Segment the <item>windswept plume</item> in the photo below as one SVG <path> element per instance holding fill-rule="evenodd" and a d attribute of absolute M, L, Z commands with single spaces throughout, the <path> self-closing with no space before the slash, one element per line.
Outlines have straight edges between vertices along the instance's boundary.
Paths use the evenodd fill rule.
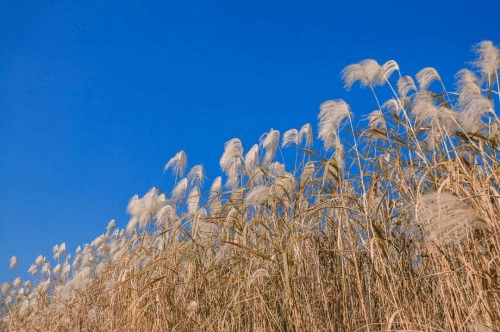
<path fill-rule="evenodd" d="M 254 144 L 250 149 L 245 156 L 244 162 L 246 173 L 250 176 L 254 173 L 255 169 L 259 166 L 259 148 L 258 144 Z"/>
<path fill-rule="evenodd" d="M 202 165 L 197 165 L 192 167 L 187 176 L 189 184 L 192 186 L 196 186 L 201 187 L 203 184 L 204 179 L 205 175 L 204 174 L 204 170 Z"/>
<path fill-rule="evenodd" d="M 18 264 L 18 260 L 16 256 L 12 256 L 10 259 L 9 263 L 9 267 L 10 269 L 14 269 Z"/>
<path fill-rule="evenodd" d="M 134 229 L 137 225 L 142 228 L 145 228 L 148 222 L 150 222 L 155 214 L 160 209 L 166 204 L 165 195 L 160 193 L 154 186 L 143 198 L 139 198 L 138 195 L 134 195 L 130 201 L 126 211 L 131 215 L 131 219 L 127 228 L 128 230 Z"/>
<path fill-rule="evenodd" d="M 476 45 L 475 50 L 479 57 L 474 63 L 480 70 L 483 80 L 487 81 L 490 88 L 494 83 L 494 82 L 498 80 L 498 75 L 497 71 L 500 67 L 500 50 L 494 46 L 491 41 L 483 41 Z"/>
<path fill-rule="evenodd" d="M 291 129 L 287 131 L 283 134 L 282 145 L 283 148 L 287 147 L 293 144 L 298 145 L 300 144 L 300 140 L 299 133 L 297 129 Z"/>
<path fill-rule="evenodd" d="M 188 180 L 187 178 L 183 178 L 183 179 L 179 181 L 175 187 L 172 192 L 172 197 L 175 198 L 180 199 L 184 198 L 188 185 Z"/>
<path fill-rule="evenodd" d="M 196 187 L 194 187 L 189 194 L 189 197 L 187 198 L 188 204 L 188 212 L 191 214 L 196 214 L 199 208 L 200 197 L 200 193 L 198 188 Z"/>
<path fill-rule="evenodd" d="M 302 126 L 299 132 L 300 140 L 301 143 L 305 138 L 305 147 L 308 148 L 312 147 L 313 143 L 313 133 L 312 126 L 308 123 Z"/>
<path fill-rule="evenodd" d="M 431 67 L 426 67 L 419 71 L 416 75 L 417 81 L 421 90 L 425 90 L 429 87 L 432 82 L 437 81 L 435 80 L 441 81 L 440 75 L 438 73 L 435 68 Z"/>
<path fill-rule="evenodd" d="M 389 79 L 389 78 L 393 73 L 395 71 L 399 71 L 399 66 L 396 61 L 392 60 L 389 60 L 382 65 L 382 74 L 385 81 Z"/>
<path fill-rule="evenodd" d="M 342 121 L 347 117 L 351 116 L 350 108 L 347 103 L 343 100 L 331 100 L 325 102 L 320 105 L 320 112 L 318 117 L 320 121 L 319 124 L 319 138 L 323 141 L 325 149 L 329 149 L 335 146 L 336 141 L 337 131 Z"/>
<path fill-rule="evenodd" d="M 226 173 L 228 177 L 227 181 L 226 186 L 230 188 L 234 188 L 238 186 L 238 178 L 240 174 L 240 169 L 242 165 L 243 157 L 243 149 L 241 141 L 237 138 L 233 138 L 226 143 L 225 146 L 224 152 L 220 160 L 220 165 L 222 170 Z"/>
<path fill-rule="evenodd" d="M 473 72 L 467 69 L 459 70 L 455 76 L 459 95 L 459 104 L 463 105 L 469 100 L 476 97 L 481 94 L 481 91 L 479 79 Z"/>
<path fill-rule="evenodd" d="M 173 157 L 168 161 L 164 168 L 164 172 L 170 168 L 172 168 L 173 172 L 176 177 L 182 177 L 184 174 L 185 169 L 187 166 L 187 156 L 184 150 L 180 151 Z"/>
<path fill-rule="evenodd" d="M 447 244 L 461 239 L 466 236 L 468 230 L 475 228 L 483 228 L 487 226 L 485 220 L 480 216 L 470 207 L 461 201 L 457 197 L 444 193 L 432 193 L 423 196 L 416 206 L 416 221 L 422 228 L 428 237 L 433 240 L 436 244 Z"/>
<path fill-rule="evenodd" d="M 156 225 L 159 227 L 165 227 L 165 228 L 172 224 L 172 223 L 178 219 L 174 208 L 170 205 L 165 205 L 157 212 L 156 217 Z"/>
<path fill-rule="evenodd" d="M 280 138 L 280 132 L 271 128 L 269 132 L 262 135 L 260 142 L 263 147 L 265 150 L 265 154 L 262 161 L 263 165 L 268 165 L 274 158 L 275 157 L 277 148 L 279 144 Z"/>
<path fill-rule="evenodd" d="M 369 124 L 369 128 L 372 129 L 386 129 L 386 123 L 383 114 L 380 110 L 373 110 L 368 116 Z"/>
<path fill-rule="evenodd" d="M 360 81 L 361 87 L 370 86 L 372 87 L 384 84 L 389 76 L 385 76 L 386 74 L 390 75 L 396 69 L 393 63 L 387 63 L 387 67 L 385 69 L 377 63 L 379 62 L 372 59 L 366 59 L 356 64 L 352 64 L 344 68 L 341 73 L 342 78 L 344 81 L 345 88 L 349 90 L 355 82 Z"/>
<path fill-rule="evenodd" d="M 256 207 L 268 202 L 271 198 L 271 194 L 269 188 L 264 185 L 260 185 L 262 186 L 257 186 L 252 189 L 246 196 L 244 200 L 245 205 L 248 207 L 253 206 L 251 207 Z"/>
<path fill-rule="evenodd" d="M 406 97 L 411 91 L 415 91 L 418 89 L 417 88 L 411 76 L 403 76 L 398 80 L 397 84 L 398 92 L 401 97 Z"/>

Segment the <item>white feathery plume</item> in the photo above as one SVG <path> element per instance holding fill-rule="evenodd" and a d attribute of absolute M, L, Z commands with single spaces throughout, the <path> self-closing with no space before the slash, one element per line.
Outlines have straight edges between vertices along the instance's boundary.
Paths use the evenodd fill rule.
<path fill-rule="evenodd" d="M 177 177 L 182 177 L 184 174 L 185 169 L 187 166 L 187 156 L 184 150 L 180 151 L 173 157 L 168 161 L 164 168 L 164 172 L 170 168 L 172 167 L 174 175 Z"/>
<path fill-rule="evenodd" d="M 284 148 L 289 146 L 293 144 L 298 145 L 300 144 L 300 140 L 299 133 L 297 129 L 291 129 L 287 131 L 283 134 L 282 143 L 282 145 L 280 145 Z"/>
<path fill-rule="evenodd" d="M 46 276 L 50 275 L 52 268 L 51 270 L 51 266 L 49 262 L 47 262 L 42 266 L 41 273 L 42 275 L 46 275 Z"/>
<path fill-rule="evenodd" d="M 244 161 L 245 169 L 246 173 L 250 176 L 254 173 L 255 169 L 259 166 L 259 148 L 258 144 L 254 144 L 246 154 L 245 157 Z"/>
<path fill-rule="evenodd" d="M 341 73 L 342 78 L 344 81 L 345 88 L 349 90 L 355 82 L 360 81 L 361 88 L 369 85 L 373 87 L 385 83 L 385 80 L 383 76 L 383 69 L 375 60 L 367 59 L 362 61 L 357 64 L 352 64 L 344 68 Z"/>
<path fill-rule="evenodd" d="M 219 175 L 218 177 L 216 177 L 212 183 L 210 190 L 210 194 L 209 199 L 218 198 L 221 193 L 222 187 L 222 179 Z"/>
<path fill-rule="evenodd" d="M 351 64 L 344 68 L 341 73 L 342 78 L 344 82 L 344 87 L 348 90 L 350 90 L 352 86 L 355 82 L 359 80 L 362 87 L 369 85 L 369 80 L 361 65 L 357 64 Z"/>
<path fill-rule="evenodd" d="M 270 189 L 271 194 L 276 197 L 282 197 L 286 195 L 289 195 L 294 192 L 296 182 L 295 178 L 292 174 L 288 172 L 284 172 L 281 176 L 277 177 L 275 181 L 272 185 Z"/>
<path fill-rule="evenodd" d="M 399 66 L 396 61 L 392 60 L 389 60 L 382 65 L 382 73 L 384 80 L 386 80 L 387 81 L 394 71 L 399 71 Z"/>
<path fill-rule="evenodd" d="M 265 152 L 262 163 L 265 166 L 269 165 L 276 155 L 276 151 L 279 144 L 280 138 L 280 132 L 271 128 L 269 132 L 262 135 L 260 139 L 261 144 L 265 150 Z"/>
<path fill-rule="evenodd" d="M 116 222 L 113 218 L 112 220 L 110 220 L 106 228 L 107 233 L 110 233 L 112 229 L 114 229 L 116 226 Z"/>
<path fill-rule="evenodd" d="M 31 274 L 31 275 L 35 275 L 38 271 L 38 265 L 36 264 L 31 264 L 31 265 L 27 272 Z"/>
<path fill-rule="evenodd" d="M 319 121 L 319 138 L 323 141 L 325 149 L 331 149 L 335 144 L 338 129 L 342 121 L 347 117 L 351 116 L 350 108 L 346 102 L 342 100 L 330 100 L 325 102 L 320 105 Z"/>
<path fill-rule="evenodd" d="M 271 174 L 275 177 L 277 177 L 282 176 L 285 172 L 286 171 L 285 166 L 286 168 L 285 164 L 278 162 L 277 161 L 270 164 L 268 169 Z"/>
<path fill-rule="evenodd" d="M 224 152 L 220 160 L 220 165 L 222 170 L 227 174 L 228 178 L 226 184 L 227 187 L 232 188 L 236 188 L 238 185 L 238 180 L 240 173 L 240 169 L 242 165 L 243 159 L 243 149 L 241 141 L 237 138 L 234 138 L 226 142 Z"/>
<path fill-rule="evenodd" d="M 334 149 L 335 147 L 335 152 L 333 157 L 337 165 L 339 171 L 343 171 L 345 166 L 345 161 L 344 146 L 341 142 L 339 137 L 336 137 L 335 142 Z"/>
<path fill-rule="evenodd" d="M 373 110 L 368 116 L 369 124 L 369 128 L 372 129 L 386 129 L 386 123 L 383 114 L 380 110 Z"/>
<path fill-rule="evenodd" d="M 401 97 L 406 97 L 411 91 L 415 91 L 418 89 L 417 88 L 411 76 L 403 76 L 401 77 L 400 77 L 397 83 L 398 92 Z"/>
<path fill-rule="evenodd" d="M 66 242 L 65 244 L 64 242 L 60 244 L 59 247 L 59 251 L 60 255 L 64 255 L 62 254 L 66 253 Z"/>
<path fill-rule="evenodd" d="M 17 277 L 17 279 L 16 277 L 12 283 L 12 287 L 17 288 L 19 288 L 21 284 L 21 280 L 20 277 Z"/>
<path fill-rule="evenodd" d="M 457 79 L 456 83 L 458 88 L 459 98 L 459 104 L 464 105 L 466 101 L 479 95 L 481 95 L 481 91 L 479 79 L 473 72 L 467 69 L 459 70 L 455 76 L 456 80 Z"/>
<path fill-rule="evenodd" d="M 474 63 L 479 68 L 483 78 L 483 80 L 487 80 L 489 88 L 490 87 L 495 84 L 493 83 L 498 80 L 498 75 L 497 71 L 500 67 L 500 50 L 494 46 L 492 42 L 487 40 L 483 41 L 476 45 L 475 50 L 479 57 Z"/>
<path fill-rule="evenodd" d="M 130 201 L 128 206 L 127 211 L 132 217 L 127 226 L 127 232 L 130 233 L 134 230 L 137 225 L 142 228 L 146 227 L 147 223 L 151 221 L 156 212 L 157 211 L 166 204 L 165 194 L 157 194 L 160 192 L 154 186 L 143 198 L 139 199 L 138 195 L 134 195 Z"/>
<path fill-rule="evenodd" d="M 175 187 L 172 192 L 172 197 L 175 198 L 180 199 L 184 198 L 187 188 L 188 184 L 188 180 L 187 178 L 183 178 L 183 179 L 179 181 Z"/>
<path fill-rule="evenodd" d="M 197 165 L 192 167 L 187 176 L 190 185 L 193 186 L 197 186 L 201 187 L 203 185 L 203 181 L 205 176 L 203 166 L 201 165 Z"/>
<path fill-rule="evenodd" d="M 196 214 L 199 208 L 200 194 L 199 189 L 196 187 L 194 187 L 191 191 L 188 198 L 187 197 L 188 207 L 188 212 L 191 214 Z"/>
<path fill-rule="evenodd" d="M 45 257 L 41 255 L 39 255 L 35 260 L 35 264 L 40 266 L 44 264 L 46 261 Z"/>
<path fill-rule="evenodd" d="M 175 221 L 178 219 L 174 208 L 170 205 L 164 205 L 156 214 L 156 225 L 159 227 L 163 227 L 165 228 L 169 226 Z"/>
<path fill-rule="evenodd" d="M 270 191 L 268 187 L 264 185 L 259 185 L 261 186 L 255 186 L 246 196 L 244 200 L 245 205 L 248 207 L 253 206 L 251 207 L 256 207 L 267 202 L 271 199 L 271 196 Z"/>
<path fill-rule="evenodd" d="M 243 149 L 241 141 L 237 138 L 234 138 L 225 143 L 225 147 L 224 152 L 220 160 L 220 164 L 221 168 L 225 173 L 229 173 L 231 168 L 233 168 L 234 164 L 240 164 L 243 157 Z"/>
<path fill-rule="evenodd" d="M 9 291 L 10 291 L 11 287 L 12 287 L 10 283 L 6 282 L 3 282 L 0 287 L 0 293 L 4 296 L 6 296 Z"/>
<path fill-rule="evenodd" d="M 62 268 L 62 265 L 59 263 L 54 267 L 53 272 L 54 275 L 58 275 L 60 272 Z"/>
<path fill-rule="evenodd" d="M 209 208 L 213 211 L 221 207 L 221 203 L 220 198 L 222 187 L 222 179 L 220 176 L 216 177 L 211 186 L 210 191 L 208 203 Z"/>
<path fill-rule="evenodd" d="M 434 103 L 432 95 L 426 90 L 422 89 L 416 93 L 414 100 L 414 106 L 411 112 L 414 114 L 415 118 L 416 127 L 419 128 L 425 125 L 429 122 L 433 126 L 439 126 L 439 119 L 438 121 L 439 114 L 439 109 Z"/>
<path fill-rule="evenodd" d="M 265 183 L 265 175 L 263 169 L 259 168 L 254 170 L 253 174 L 250 175 L 250 179 L 252 180 L 253 185 L 257 186 Z"/>
<path fill-rule="evenodd" d="M 483 129 L 486 124 L 482 120 L 483 117 L 488 114 L 495 114 L 493 107 L 492 102 L 482 95 L 478 95 L 474 96 L 471 96 L 464 101 L 460 108 L 459 117 L 461 127 L 467 132 L 472 132 L 476 133 Z"/>
<path fill-rule="evenodd" d="M 302 126 L 299 132 L 300 139 L 299 142 L 302 142 L 305 138 L 305 146 L 306 148 L 310 148 L 312 146 L 313 142 L 313 133 L 312 126 L 308 123 Z"/>
<path fill-rule="evenodd" d="M 430 84 L 434 81 L 438 80 L 440 81 L 441 79 L 439 74 L 438 73 L 435 68 L 431 67 L 426 67 L 419 71 L 416 75 L 417 81 L 421 90 L 426 90 Z"/>
<path fill-rule="evenodd" d="M 9 267 L 10 269 L 14 269 L 18 264 L 18 260 L 16 256 L 12 256 L 10 259 L 9 263 Z"/>
<path fill-rule="evenodd" d="M 316 162 L 310 161 L 306 163 L 302 170 L 302 172 L 300 176 L 300 180 L 303 184 L 304 183 L 313 179 L 313 177 L 316 167 L 315 163 Z"/>
<path fill-rule="evenodd" d="M 423 196 L 416 206 L 416 221 L 422 228 L 428 237 L 433 240 L 437 244 L 447 244 L 461 239 L 466 236 L 468 230 L 475 228 L 485 228 L 487 225 L 484 219 L 480 216 L 470 207 L 454 196 L 444 193 L 431 193 Z"/>

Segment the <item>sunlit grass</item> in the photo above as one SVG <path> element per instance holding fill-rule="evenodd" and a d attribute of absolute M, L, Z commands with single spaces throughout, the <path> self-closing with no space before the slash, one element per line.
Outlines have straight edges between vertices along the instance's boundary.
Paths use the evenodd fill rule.
<path fill-rule="evenodd" d="M 116 229 L 112 220 L 103 235 L 69 255 L 64 243 L 53 247 L 54 263 L 40 255 L 29 269 L 33 279 L 1 284 L 0 330 L 13 331 L 345 331 L 357 330 L 496 331 L 500 325 L 500 242 L 499 123 L 493 106 L 499 97 L 498 73 L 500 54 L 490 41 L 477 45 L 476 69 L 458 71 L 456 91 L 446 89 L 435 68 L 423 68 L 414 78 L 402 75 L 396 62 L 390 60 L 382 66 L 372 59 L 348 66 L 342 73 L 347 89 L 358 83 L 371 90 L 381 108 L 368 114 L 368 127 L 355 127 L 348 103 L 342 100 L 327 101 L 320 106 L 318 140 L 314 146 L 311 125 L 285 132 L 281 141 L 279 132 L 271 129 L 247 153 L 237 137 L 227 142 L 219 164 L 224 174 L 207 184 L 202 165 L 193 166 L 185 178 L 188 160 L 183 150 L 166 163 L 165 172 L 173 172 L 175 187 L 163 190 L 153 188 L 142 197 L 134 196 L 126 209 L 132 216 L 125 230 Z M 388 101 L 379 100 L 374 87 L 382 85 L 393 95 Z M 289 160 L 275 159 L 280 149 L 295 149 Z M 9 263 L 14 269 L 18 262 L 14 256 Z"/>

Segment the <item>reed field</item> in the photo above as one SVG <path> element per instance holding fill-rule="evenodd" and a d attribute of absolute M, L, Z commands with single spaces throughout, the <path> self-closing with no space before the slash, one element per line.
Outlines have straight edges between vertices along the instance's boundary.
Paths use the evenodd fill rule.
<path fill-rule="evenodd" d="M 452 331 L 500 331 L 500 122 L 494 110 L 500 100 L 498 72 L 500 65 L 500 51 L 488 40 L 475 45 L 476 59 L 466 59 L 469 68 L 457 71 L 454 86 L 445 86 L 435 68 L 427 67 L 411 77 L 393 60 L 381 64 L 369 59 L 348 66 L 340 73 L 347 89 L 364 88 L 365 98 L 375 98 L 379 109 L 354 116 L 345 100 L 331 100 L 321 103 L 317 126 L 308 124 L 282 133 L 272 129 L 246 151 L 238 137 L 226 142 L 220 160 L 221 176 L 208 181 L 201 165 L 188 167 L 188 156 L 182 150 L 166 163 L 164 170 L 175 178 L 174 188 L 153 188 L 144 195 L 132 197 L 126 210 L 132 215 L 126 229 L 118 229 L 112 220 L 100 236 L 69 254 L 64 243 L 54 246 L 52 259 L 40 255 L 29 269 L 31 280 L 16 279 L 0 285 L 0 331 Z M 10 266 L 15 269 L 18 260 L 13 256 Z"/>

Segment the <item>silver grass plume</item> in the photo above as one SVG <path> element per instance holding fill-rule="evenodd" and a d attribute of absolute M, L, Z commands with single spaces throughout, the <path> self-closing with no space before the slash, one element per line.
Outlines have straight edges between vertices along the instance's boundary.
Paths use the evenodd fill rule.
<path fill-rule="evenodd" d="M 16 256 L 12 256 L 10 259 L 9 263 L 9 267 L 10 269 L 14 269 L 18 264 L 18 260 Z"/>
<path fill-rule="evenodd" d="M 455 128 L 456 118 L 455 112 L 450 109 L 444 107 L 440 107 L 436 105 L 430 92 L 426 90 L 420 90 L 415 94 L 414 105 L 412 111 L 415 117 L 415 123 L 417 128 L 427 125 L 429 125 L 435 129 L 441 128 L 447 131 L 453 130 Z"/>
<path fill-rule="evenodd" d="M 289 195 L 294 192 L 296 182 L 295 178 L 292 173 L 284 172 L 283 174 L 276 178 L 275 182 L 271 185 L 270 190 L 272 196 L 277 197 L 283 197 L 287 195 Z"/>
<path fill-rule="evenodd" d="M 255 186 L 246 196 L 244 200 L 245 205 L 248 207 L 257 207 L 268 202 L 271 198 L 271 194 L 269 189 L 268 187 L 264 185 L 259 185 L 261 186 Z"/>
<path fill-rule="evenodd" d="M 392 60 L 389 60 L 382 65 L 382 74 L 384 81 L 379 84 L 383 84 L 388 81 L 389 77 L 395 72 L 393 71 L 398 71 L 399 73 L 399 66 L 396 61 Z"/>
<path fill-rule="evenodd" d="M 342 121 L 347 117 L 351 116 L 350 108 L 347 103 L 343 100 L 330 100 L 325 102 L 320 105 L 319 121 L 319 132 L 318 137 L 323 141 L 325 149 L 330 149 L 335 146 L 336 142 L 337 132 Z"/>
<path fill-rule="evenodd" d="M 277 177 L 281 176 L 285 173 L 286 169 L 284 164 L 281 163 L 276 161 L 276 162 L 271 163 L 268 168 L 269 173 L 275 177 Z"/>
<path fill-rule="evenodd" d="M 182 177 L 184 174 L 185 169 L 187 166 L 187 156 L 184 150 L 180 151 L 173 157 L 168 161 L 164 168 L 164 172 L 170 168 L 172 168 L 173 172 L 176 177 Z"/>
<path fill-rule="evenodd" d="M 313 143 L 313 133 L 312 126 L 308 123 L 302 126 L 299 132 L 300 140 L 301 141 L 305 139 L 305 147 L 308 148 L 312 147 Z"/>
<path fill-rule="evenodd" d="M 488 86 L 491 87 L 496 80 L 498 83 L 498 75 L 497 71 L 500 67 L 500 50 L 494 46 L 491 41 L 483 41 L 475 46 L 475 50 L 479 57 L 474 63 L 480 70 L 483 80 L 486 80 L 488 82 Z"/>
<path fill-rule="evenodd" d="M 164 205 L 156 214 L 156 226 L 163 228 L 167 228 L 169 226 L 178 219 L 174 208 L 170 205 Z"/>
<path fill-rule="evenodd" d="M 475 133 L 478 132 L 486 126 L 482 119 L 485 115 L 490 114 L 495 114 L 493 107 L 492 101 L 488 99 L 482 95 L 477 95 L 475 96 L 471 96 L 462 102 L 460 106 L 459 118 L 461 127 L 467 132 L 471 132 Z"/>
<path fill-rule="evenodd" d="M 459 95 L 459 104 L 461 105 L 465 104 L 466 101 L 479 95 L 481 95 L 481 91 L 479 78 L 471 71 L 467 69 L 462 69 L 455 74 L 457 88 Z"/>
<path fill-rule="evenodd" d="M 243 149 L 241 141 L 237 138 L 234 138 L 226 142 L 224 152 L 220 160 L 220 165 L 222 170 L 227 174 L 228 178 L 226 184 L 227 188 L 236 188 L 238 185 L 238 179 L 240 174 L 240 170 L 242 166 L 243 156 Z"/>
<path fill-rule="evenodd" d="M 282 145 L 280 145 L 284 148 L 294 144 L 298 146 L 300 144 L 300 140 L 299 133 L 297 129 L 290 129 L 283 134 Z"/>
<path fill-rule="evenodd" d="M 302 170 L 300 177 L 301 184 L 312 180 L 314 176 L 314 171 L 315 173 L 316 167 L 315 162 L 311 161 L 310 161 L 306 163 Z"/>
<path fill-rule="evenodd" d="M 194 187 L 189 194 L 188 199 L 187 197 L 188 207 L 188 213 L 195 215 L 199 208 L 200 194 L 198 187 Z"/>
<path fill-rule="evenodd" d="M 37 264 L 32 263 L 30 267 L 27 272 L 31 274 L 31 275 L 35 275 L 38 271 L 38 267 Z"/>
<path fill-rule="evenodd" d="M 200 187 L 203 185 L 204 177 L 205 177 L 204 170 L 202 165 L 197 165 L 192 167 L 187 176 L 188 181 L 191 186 L 196 186 Z"/>
<path fill-rule="evenodd" d="M 424 231 L 427 237 L 432 240 L 436 244 L 444 245 L 458 241 L 467 235 L 467 231 L 474 228 L 485 228 L 487 225 L 484 219 L 480 216 L 470 207 L 461 201 L 456 197 L 446 193 L 430 193 L 422 197 L 416 204 L 416 222 Z"/>
<path fill-rule="evenodd" d="M 211 186 L 210 191 L 208 203 L 208 205 L 212 211 L 213 210 L 219 208 L 221 205 L 220 197 L 222 188 L 222 179 L 219 175 L 219 177 L 216 177 Z"/>
<path fill-rule="evenodd" d="M 183 199 L 185 195 L 187 189 L 188 183 L 188 179 L 186 178 L 184 178 L 180 180 L 174 188 L 172 192 L 172 197 L 178 199 Z"/>
<path fill-rule="evenodd" d="M 401 97 L 406 97 L 411 91 L 415 91 L 418 89 L 417 88 L 411 76 L 403 76 L 401 77 L 400 77 L 397 83 L 398 92 Z"/>
<path fill-rule="evenodd" d="M 254 174 L 255 170 L 259 165 L 259 148 L 258 144 L 254 144 L 246 154 L 244 160 L 244 162 L 245 170 L 248 176 L 250 176 Z"/>
<path fill-rule="evenodd" d="M 348 91 L 352 86 L 352 85 L 358 81 L 360 81 L 361 87 L 369 86 L 373 87 L 375 86 L 384 84 L 386 80 L 386 77 L 384 77 L 384 71 L 383 67 L 378 64 L 375 60 L 371 59 L 367 59 L 355 64 L 349 65 L 342 70 L 341 75 L 344 82 L 345 87 Z M 388 73 L 392 68 L 388 65 Z"/>
<path fill-rule="evenodd" d="M 279 144 L 280 138 L 280 132 L 271 128 L 269 132 L 262 135 L 260 139 L 260 143 L 265 150 L 265 152 L 262 163 L 265 166 L 269 165 L 276 155 L 276 151 Z"/>
<path fill-rule="evenodd" d="M 439 74 L 438 73 L 435 68 L 431 67 L 426 67 L 419 71 L 416 75 L 417 81 L 421 90 L 426 90 L 430 84 L 434 81 L 438 80 L 440 81 L 441 79 Z"/>
<path fill-rule="evenodd" d="M 381 110 L 374 110 L 368 115 L 369 125 L 368 125 L 370 129 L 381 129 L 385 130 L 386 128 L 386 123 L 383 114 Z"/>

